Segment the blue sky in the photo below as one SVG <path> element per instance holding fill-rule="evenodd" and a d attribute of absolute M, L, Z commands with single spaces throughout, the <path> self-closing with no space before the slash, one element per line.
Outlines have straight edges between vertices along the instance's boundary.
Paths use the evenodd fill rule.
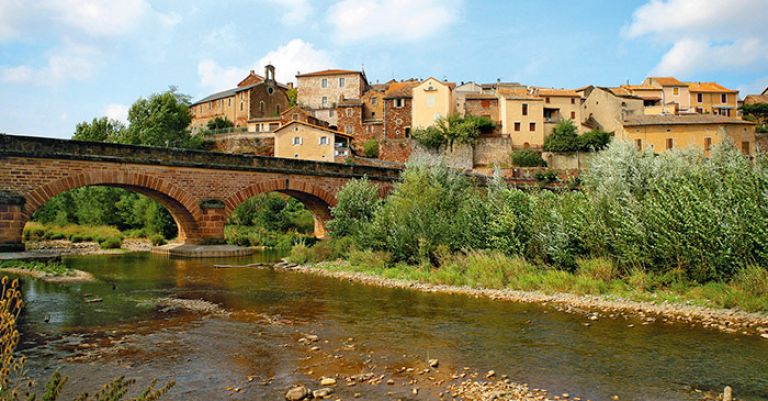
<path fill-rule="evenodd" d="M 612 86 L 627 82 L 639 83 L 646 75 L 673 75 L 691 81 L 716 81 L 746 93 L 757 92 L 768 86 L 768 24 L 764 23 L 768 0 L 689 0 L 563 1 L 545 0 L 221 0 L 217 1 L 173 0 L 161 1 L 139 0 L 0 0 L 0 132 L 68 138 L 78 122 L 105 115 L 124 120 L 129 105 L 138 98 L 174 86 L 196 99 L 233 85 L 252 68 L 261 73 L 266 62 L 274 63 L 279 80 L 291 80 L 298 70 L 304 72 L 331 67 L 354 69 L 364 67 L 370 82 L 433 76 L 457 82 L 507 80 L 533 85 L 572 88 L 590 84 Z"/>

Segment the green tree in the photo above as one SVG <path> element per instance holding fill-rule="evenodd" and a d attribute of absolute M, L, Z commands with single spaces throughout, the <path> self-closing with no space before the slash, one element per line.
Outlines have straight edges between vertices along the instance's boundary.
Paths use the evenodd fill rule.
<path fill-rule="evenodd" d="M 229 120 L 225 117 L 217 117 L 208 121 L 206 126 L 208 130 L 216 130 L 234 127 L 234 123 Z"/>
<path fill-rule="evenodd" d="M 489 119 L 485 117 L 473 116 L 462 117 L 458 114 L 453 114 L 447 117 L 441 117 L 431 126 L 426 128 L 413 130 L 412 136 L 416 141 L 427 148 L 438 149 L 445 144 L 449 144 L 451 151 L 455 142 L 466 144 L 473 145 L 480 134 L 491 132 L 495 129 L 495 124 Z"/>
<path fill-rule="evenodd" d="M 541 153 L 533 150 L 526 149 L 512 151 L 510 157 L 512 165 L 519 167 L 544 167 L 548 164 L 541 158 Z"/>
<path fill-rule="evenodd" d="M 91 123 L 84 121 L 78 124 L 71 139 L 76 140 L 98 142 L 117 142 L 125 129 L 125 125 L 118 121 L 104 117 L 100 118 L 94 118 Z"/>
<path fill-rule="evenodd" d="M 154 94 L 146 99 L 140 97 L 131 107 L 128 114 L 129 126 L 119 142 L 138 145 L 185 148 L 198 148 L 202 146 L 202 139 L 198 136 L 192 136 L 188 130 L 192 117 L 189 106 L 191 97 L 177 92 L 176 88 L 172 87 L 167 91 Z"/>
<path fill-rule="evenodd" d="M 543 150 L 550 152 L 566 153 L 578 151 L 580 147 L 578 135 L 578 130 L 572 120 L 560 120 L 553 129 L 552 133 L 544 139 Z"/>
<path fill-rule="evenodd" d="M 372 158 L 378 158 L 380 150 L 379 149 L 379 142 L 374 139 L 370 139 L 363 144 L 363 153 L 365 157 Z"/>
<path fill-rule="evenodd" d="M 298 93 L 297 88 L 292 88 L 287 91 L 288 103 L 288 107 L 292 107 L 297 105 L 297 99 Z"/>
<path fill-rule="evenodd" d="M 328 227 L 333 237 L 353 236 L 357 236 L 361 234 L 366 226 L 370 224 L 371 220 L 381 204 L 377 186 L 370 182 L 366 178 L 350 180 L 339 192 L 337 196 L 337 206 L 331 209 L 332 220 L 328 223 Z"/>
<path fill-rule="evenodd" d="M 746 104 L 741 107 L 745 119 L 753 121 L 757 123 L 756 132 L 761 133 L 768 133 L 768 103 L 757 103 L 753 104 Z"/>
<path fill-rule="evenodd" d="M 579 136 L 579 149 L 583 151 L 598 151 L 607 148 L 611 138 L 611 134 L 598 129 L 594 129 Z"/>

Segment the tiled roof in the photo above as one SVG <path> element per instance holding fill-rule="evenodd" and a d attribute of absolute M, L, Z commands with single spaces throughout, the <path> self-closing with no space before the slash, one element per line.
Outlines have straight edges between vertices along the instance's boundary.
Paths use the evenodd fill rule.
<path fill-rule="evenodd" d="M 632 91 L 639 90 L 648 90 L 661 91 L 661 88 L 656 87 L 647 85 L 623 85 L 620 87 L 628 89 Z"/>
<path fill-rule="evenodd" d="M 468 93 L 464 96 L 466 100 L 497 100 L 497 98 L 495 95 L 486 93 Z"/>
<path fill-rule="evenodd" d="M 715 82 L 689 82 L 689 88 L 690 92 L 702 92 L 725 93 L 738 93 L 738 91 L 729 89 Z"/>
<path fill-rule="evenodd" d="M 495 89 L 503 87 L 520 88 L 524 88 L 525 86 L 517 82 L 496 82 L 492 83 L 487 83 L 479 84 L 482 88 L 486 90 L 491 89 Z"/>
<path fill-rule="evenodd" d="M 537 88 L 538 95 L 545 97 L 581 97 L 575 90 L 566 89 L 546 88 Z"/>
<path fill-rule="evenodd" d="M 302 113 L 306 115 L 310 115 L 308 112 L 299 106 L 292 106 L 281 113 L 281 115 L 285 115 L 291 113 L 297 112 L 297 111 Z"/>
<path fill-rule="evenodd" d="M 544 100 L 530 93 L 529 93 L 528 89 L 520 88 L 497 88 L 497 94 L 507 99 L 520 100 Z"/>
<path fill-rule="evenodd" d="M 191 104 L 193 106 L 198 104 L 229 97 L 234 96 L 240 88 L 234 88 L 212 94 Z"/>
<path fill-rule="evenodd" d="M 622 87 L 615 87 L 611 88 L 606 88 L 616 96 L 633 96 L 633 94 L 628 88 Z"/>
<path fill-rule="evenodd" d="M 353 136 L 348 134 L 325 127 L 308 123 L 301 121 L 292 121 L 278 128 L 274 132 L 276 133 L 294 124 L 299 124 L 334 134 L 351 138 Z"/>
<path fill-rule="evenodd" d="M 751 104 L 760 103 L 768 103 L 768 94 L 764 95 L 750 95 L 746 96 L 744 100 L 744 104 L 751 105 Z"/>
<path fill-rule="evenodd" d="M 301 74 L 296 75 L 297 78 L 302 77 L 329 76 L 338 75 L 359 74 L 362 75 L 362 72 L 358 71 L 349 70 L 335 69 L 329 69 L 325 70 L 307 73 Z"/>
<path fill-rule="evenodd" d="M 639 126 L 662 125 L 675 125 L 698 124 L 735 124 L 754 125 L 754 123 L 736 118 L 715 115 L 703 114 L 687 114 L 685 115 L 639 115 L 627 117 L 624 122 L 624 126 Z"/>
<path fill-rule="evenodd" d="M 420 81 L 412 81 L 394 82 L 389 85 L 386 92 L 385 99 L 402 98 L 412 98 L 412 89 L 420 84 Z"/>
<path fill-rule="evenodd" d="M 688 86 L 688 84 L 680 81 L 673 77 L 648 77 L 647 80 L 652 80 L 656 82 L 658 84 L 662 86 Z"/>

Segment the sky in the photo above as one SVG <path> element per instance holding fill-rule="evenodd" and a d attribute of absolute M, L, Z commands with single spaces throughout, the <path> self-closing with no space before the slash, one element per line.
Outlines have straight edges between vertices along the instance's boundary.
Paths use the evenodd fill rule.
<path fill-rule="evenodd" d="M 128 108 L 137 99 L 174 87 L 195 99 L 232 87 L 252 69 L 263 75 L 263 65 L 273 63 L 279 81 L 295 81 L 295 74 L 328 68 L 364 69 L 370 82 L 433 76 L 455 82 L 515 81 L 530 85 L 565 88 L 589 85 L 616 86 L 628 82 L 639 83 L 648 75 L 671 75 L 686 81 L 715 81 L 746 94 L 761 92 L 768 84 L 768 0 L 576 0 L 208 0 L 0 0 L 0 133 L 70 138 L 76 123 L 103 116 L 126 121 Z"/>

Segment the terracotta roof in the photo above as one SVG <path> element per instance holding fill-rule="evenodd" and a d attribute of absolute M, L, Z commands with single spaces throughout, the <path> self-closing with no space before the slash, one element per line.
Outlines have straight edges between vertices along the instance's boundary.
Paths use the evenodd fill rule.
<path fill-rule="evenodd" d="M 644 85 L 621 85 L 622 88 L 625 88 L 633 91 L 636 90 L 648 90 L 661 91 L 661 88 L 652 86 Z"/>
<path fill-rule="evenodd" d="M 329 76 L 337 75 L 358 74 L 362 75 L 362 72 L 358 71 L 349 70 L 335 69 L 329 69 L 325 70 L 307 73 L 301 74 L 296 75 L 297 78 L 302 77 Z"/>
<path fill-rule="evenodd" d="M 754 125 L 754 123 L 736 118 L 715 115 L 703 114 L 687 114 L 685 115 L 642 115 L 630 116 L 626 118 L 623 124 L 625 126 L 640 126 L 663 125 L 709 124 L 735 124 Z"/>
<path fill-rule="evenodd" d="M 497 100 L 497 98 L 495 95 L 486 93 L 468 93 L 464 96 L 466 100 Z"/>
<path fill-rule="evenodd" d="M 413 89 L 421 83 L 418 81 L 405 81 L 401 82 L 394 82 L 390 84 L 385 93 L 385 99 L 402 98 L 411 98 Z"/>
<path fill-rule="evenodd" d="M 516 88 L 497 88 L 497 94 L 507 99 L 518 100 L 543 100 L 543 99 L 534 95 L 529 93 L 528 89 Z"/>
<path fill-rule="evenodd" d="M 768 94 L 764 95 L 750 95 L 746 96 L 744 100 L 744 104 L 751 105 L 751 104 L 762 103 L 768 103 Z"/>
<path fill-rule="evenodd" d="M 652 80 L 654 81 L 658 84 L 662 86 L 688 86 L 688 84 L 680 81 L 673 77 L 649 77 L 645 79 L 648 81 Z"/>
<path fill-rule="evenodd" d="M 299 124 L 334 134 L 351 138 L 353 136 L 348 134 L 325 127 L 312 124 L 300 121 L 292 121 L 280 127 L 274 131 L 276 133 L 294 124 Z"/>
<path fill-rule="evenodd" d="M 537 88 L 538 95 L 545 97 L 581 97 L 575 90 L 566 89 L 546 88 Z"/>
<path fill-rule="evenodd" d="M 633 96 L 632 92 L 627 88 L 623 87 L 615 87 L 611 88 L 606 88 L 616 96 Z"/>
<path fill-rule="evenodd" d="M 310 115 L 310 113 L 299 106 L 292 106 L 281 113 L 281 115 L 285 115 L 289 113 L 292 113 L 298 111 L 306 115 Z"/>
<path fill-rule="evenodd" d="M 738 91 L 729 89 L 715 82 L 689 82 L 689 88 L 690 92 L 702 92 L 725 93 L 738 93 Z"/>

